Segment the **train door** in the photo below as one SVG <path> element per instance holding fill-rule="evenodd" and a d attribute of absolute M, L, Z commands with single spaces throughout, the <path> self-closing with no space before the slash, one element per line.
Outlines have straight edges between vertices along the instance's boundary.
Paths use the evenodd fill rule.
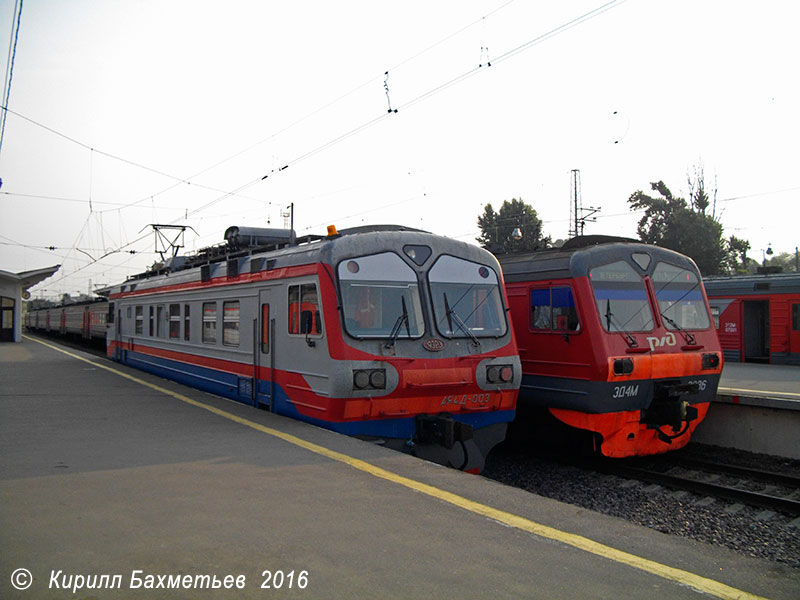
<path fill-rule="evenodd" d="M 769 301 L 743 301 L 743 314 L 744 356 L 745 362 L 759 362 L 768 363 L 770 359 L 769 340 Z"/>
<path fill-rule="evenodd" d="M 274 297 L 276 292 L 270 289 L 264 289 L 259 291 L 259 300 L 256 319 L 254 321 L 254 330 L 255 380 L 254 384 L 255 394 L 255 406 L 273 410 L 273 400 L 275 389 L 275 383 L 273 373 L 275 361 L 275 347 L 274 340 L 275 332 Z"/>
<path fill-rule="evenodd" d="M 789 346 L 790 362 L 795 365 L 800 355 L 800 302 L 792 302 L 790 306 L 791 314 L 790 312 L 791 323 L 789 333 Z"/>
<path fill-rule="evenodd" d="M 82 339 L 89 339 L 90 337 L 91 319 L 91 315 L 89 306 L 85 306 L 82 318 Z"/>

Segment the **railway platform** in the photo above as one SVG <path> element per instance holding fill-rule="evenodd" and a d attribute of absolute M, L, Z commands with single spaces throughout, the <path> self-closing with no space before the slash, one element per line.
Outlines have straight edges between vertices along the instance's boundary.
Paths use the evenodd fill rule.
<path fill-rule="evenodd" d="M 679 538 L 522 491 L 203 393 L 87 354 L 28 337 L 21 344 L 0 345 L 0 597 L 5 598 L 533 598 L 796 598 L 800 583 L 799 570 Z"/>
<path fill-rule="evenodd" d="M 693 441 L 702 443 L 791 458 L 800 460 L 800 367 L 767 364 L 733 363 L 727 362 L 724 366 L 716 398 L 704 421 L 695 431 Z"/>

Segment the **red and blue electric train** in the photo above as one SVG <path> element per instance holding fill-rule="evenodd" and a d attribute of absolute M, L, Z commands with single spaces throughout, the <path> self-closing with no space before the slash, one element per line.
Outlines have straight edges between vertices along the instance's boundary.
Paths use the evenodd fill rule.
<path fill-rule="evenodd" d="M 683 447 L 705 415 L 718 387 L 723 358 L 698 269 L 692 260 L 676 252 L 620 238 L 590 236 L 572 239 L 561 248 L 522 255 L 500 256 L 523 372 L 517 411 L 548 415 L 572 427 L 590 433 L 592 446 L 606 456 L 619 457 L 660 453 Z"/>
<path fill-rule="evenodd" d="M 374 226 L 288 241 L 283 231 L 229 227 L 224 245 L 182 258 L 109 289 L 107 351 L 112 359 L 201 389 L 340 432 L 370 439 L 439 463 L 474 472 L 481 471 L 487 453 L 505 437 L 508 423 L 513 420 L 521 373 L 518 354 L 508 319 L 500 266 L 490 253 L 473 245 L 399 226 Z"/>
<path fill-rule="evenodd" d="M 596 236 L 572 240 L 561 248 L 500 257 L 500 262 L 479 247 L 398 226 L 374 226 L 298 240 L 283 230 L 228 228 L 225 245 L 202 250 L 195 256 L 173 258 L 168 264 L 108 289 L 109 302 L 30 311 L 26 321 L 28 327 L 92 337 L 105 334 L 110 358 L 233 399 L 259 406 L 346 434 L 368 438 L 439 463 L 479 472 L 489 451 L 504 438 L 517 408 L 524 414 L 548 415 L 576 430 L 588 432 L 594 449 L 612 458 L 659 453 L 683 447 L 704 417 L 717 389 L 723 357 L 698 270 L 690 259 L 675 252 L 623 239 Z"/>

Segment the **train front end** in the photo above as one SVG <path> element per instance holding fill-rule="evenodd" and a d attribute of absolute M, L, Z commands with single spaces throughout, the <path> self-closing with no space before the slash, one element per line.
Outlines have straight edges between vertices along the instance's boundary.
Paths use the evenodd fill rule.
<path fill-rule="evenodd" d="M 650 246 L 630 244 L 596 249 L 574 257 L 573 266 L 582 276 L 575 280 L 590 315 L 586 324 L 598 341 L 592 349 L 595 374 L 582 410 L 551 408 L 552 415 L 569 425 L 598 433 L 597 443 L 603 456 L 618 457 L 655 454 L 681 448 L 688 443 L 694 430 L 704 418 L 716 393 L 722 368 L 722 355 L 699 272 L 691 259 L 671 251 Z"/>
<path fill-rule="evenodd" d="M 329 400 L 331 427 L 342 432 L 367 438 L 437 463 L 472 472 L 480 472 L 489 451 L 505 437 L 508 423 L 513 420 L 521 374 L 520 363 L 507 315 L 500 268 L 494 256 L 478 247 L 422 232 L 381 232 L 345 233 L 331 245 L 331 278 L 326 278 L 331 287 L 324 313 L 336 316 L 336 326 L 328 317 L 329 350 L 335 366 L 330 382 Z"/>

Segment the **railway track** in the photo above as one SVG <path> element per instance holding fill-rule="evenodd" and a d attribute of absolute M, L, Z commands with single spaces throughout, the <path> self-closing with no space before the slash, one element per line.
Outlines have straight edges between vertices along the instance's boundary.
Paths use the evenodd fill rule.
<path fill-rule="evenodd" d="M 800 477 L 694 458 L 670 457 L 664 461 L 646 462 L 638 460 L 624 461 L 590 461 L 588 467 L 603 473 L 660 485 L 673 489 L 686 491 L 780 512 L 792 516 L 800 516 Z"/>

